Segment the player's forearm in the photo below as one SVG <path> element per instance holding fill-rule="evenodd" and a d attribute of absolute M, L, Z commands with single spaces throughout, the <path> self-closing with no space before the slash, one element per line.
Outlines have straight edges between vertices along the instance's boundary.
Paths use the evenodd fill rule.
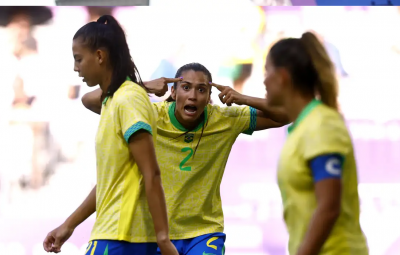
<path fill-rule="evenodd" d="M 268 107 L 266 99 L 262 98 L 259 98 L 248 96 L 247 95 L 245 101 L 247 105 L 256 109 L 262 112 L 263 113 L 265 118 L 268 118 L 276 122 L 280 123 L 284 125 L 289 123 L 289 119 L 287 115 L 281 108 L 273 107 Z"/>
<path fill-rule="evenodd" d="M 96 211 L 96 185 L 92 190 L 87 197 L 83 202 L 72 214 L 65 222 L 64 224 L 68 225 L 69 227 L 74 229 L 90 216 Z"/>
<path fill-rule="evenodd" d="M 161 178 L 158 170 L 155 175 L 145 177 L 145 184 L 146 194 L 148 202 L 150 212 L 152 216 L 153 221 L 157 238 L 157 242 L 163 242 L 169 240 L 169 234 L 168 223 L 167 210 L 166 206 L 165 197 L 162 185 Z"/>
<path fill-rule="evenodd" d="M 317 208 L 311 221 L 306 235 L 298 251 L 297 255 L 318 255 L 325 242 L 329 236 L 334 225 L 339 215 L 339 211 L 326 210 L 323 208 Z"/>

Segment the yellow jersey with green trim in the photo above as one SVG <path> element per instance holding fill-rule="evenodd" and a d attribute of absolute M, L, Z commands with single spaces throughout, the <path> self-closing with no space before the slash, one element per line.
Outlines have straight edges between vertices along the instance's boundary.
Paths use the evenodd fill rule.
<path fill-rule="evenodd" d="M 158 113 L 157 127 L 158 131 L 156 151 L 161 172 L 168 211 L 170 231 L 170 238 L 174 240 L 193 238 L 201 235 L 224 231 L 224 221 L 220 191 L 220 185 L 232 146 L 240 133 L 252 134 L 256 126 L 256 112 L 255 108 L 234 106 L 228 107 L 221 107 L 214 105 L 207 105 L 204 112 L 203 122 L 199 124 L 197 128 L 189 132 L 178 122 L 175 116 L 175 103 L 162 102 L 153 104 Z M 196 150 L 200 137 L 200 142 Z"/>
<path fill-rule="evenodd" d="M 342 172 L 341 212 L 328 238 L 320 251 L 319 255 L 368 255 L 368 250 L 366 240 L 359 223 L 360 205 L 358 191 L 357 169 L 352 142 L 343 118 L 337 111 L 323 104 L 319 100 L 314 100 L 302 111 L 298 118 L 289 129 L 289 134 L 286 142 L 282 150 L 278 166 L 278 182 L 282 197 L 284 210 L 284 218 L 289 234 L 289 253 L 292 255 L 296 254 L 305 236 L 317 204 L 312 173 L 308 164 L 310 160 L 320 155 L 329 154 L 338 154 L 343 155 L 345 159 Z"/>
<path fill-rule="evenodd" d="M 101 239 L 116 240 L 131 242 L 156 242 L 156 238 L 152 218 L 149 211 L 144 186 L 143 176 L 131 154 L 128 144 L 129 137 L 139 130 L 146 130 L 152 135 L 155 145 L 157 136 L 156 113 L 145 90 L 138 85 L 130 81 L 125 81 L 112 97 L 103 100 L 99 125 L 96 138 L 97 181 L 96 196 L 96 219 L 91 236 L 91 240 Z"/>

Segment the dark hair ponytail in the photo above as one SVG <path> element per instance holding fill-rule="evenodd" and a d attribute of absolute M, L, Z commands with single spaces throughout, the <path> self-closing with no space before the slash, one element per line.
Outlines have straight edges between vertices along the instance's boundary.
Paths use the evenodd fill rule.
<path fill-rule="evenodd" d="M 100 48 L 105 48 L 108 52 L 110 65 L 113 69 L 112 79 L 107 92 L 103 92 L 103 96 L 112 96 L 126 80 L 127 76 L 135 83 L 145 88 L 136 66 L 131 57 L 125 34 L 122 28 L 116 19 L 110 15 L 103 15 L 95 22 L 90 22 L 79 29 L 74 36 L 73 40 L 80 38 L 85 45 L 94 51 Z"/>
<path fill-rule="evenodd" d="M 275 67 L 283 67 L 287 69 L 291 75 L 294 84 L 299 90 L 308 95 L 313 95 L 320 98 L 323 103 L 334 109 L 338 109 L 337 97 L 338 95 L 338 86 L 334 66 L 325 48 L 313 33 L 305 32 L 300 39 L 292 38 L 283 39 L 274 44 L 270 50 L 269 57 Z"/>

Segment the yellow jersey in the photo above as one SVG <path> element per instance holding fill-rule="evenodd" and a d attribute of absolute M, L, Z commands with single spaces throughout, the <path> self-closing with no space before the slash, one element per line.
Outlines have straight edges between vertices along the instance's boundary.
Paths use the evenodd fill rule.
<path fill-rule="evenodd" d="M 351 138 L 341 115 L 336 111 L 314 99 L 301 113 L 298 118 L 289 129 L 289 135 L 282 150 L 278 166 L 278 182 L 282 197 L 284 209 L 284 218 L 289 234 L 289 254 L 295 255 L 304 238 L 313 214 L 317 205 L 312 174 L 308 163 L 317 156 L 334 153 L 343 155 L 345 159 L 342 168 L 342 191 L 341 212 L 329 236 L 319 254 L 324 255 L 368 255 L 368 250 L 365 237 L 360 227 L 359 218 L 360 213 L 358 189 L 357 170 Z"/>
<path fill-rule="evenodd" d="M 256 126 L 256 112 L 255 108 L 234 106 L 221 108 L 215 105 L 207 105 L 204 112 L 204 120 L 193 130 L 189 132 L 178 122 L 175 116 L 175 103 L 162 102 L 153 104 L 158 113 L 158 120 L 157 124 L 158 132 L 156 150 L 161 172 L 168 211 L 170 231 L 170 239 L 175 240 L 193 238 L 201 235 L 224 231 L 224 221 L 220 191 L 220 186 L 227 161 L 233 144 L 240 133 L 252 134 Z M 203 129 L 204 123 L 204 130 L 197 150 L 195 150 Z"/>
<path fill-rule="evenodd" d="M 96 219 L 90 240 L 102 239 L 132 242 L 156 242 L 156 238 L 152 218 L 149 211 L 144 186 L 143 177 L 129 150 L 128 143 L 130 136 L 139 130 L 145 130 L 152 134 L 155 144 L 157 135 L 156 120 L 156 113 L 145 90 L 138 85 L 130 81 L 125 81 L 112 97 L 106 98 L 103 102 L 100 120 L 96 138 L 97 179 L 96 202 Z"/>

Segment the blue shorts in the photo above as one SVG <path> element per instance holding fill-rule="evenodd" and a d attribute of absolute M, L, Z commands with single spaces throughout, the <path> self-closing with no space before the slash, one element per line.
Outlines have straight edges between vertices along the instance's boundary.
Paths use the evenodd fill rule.
<path fill-rule="evenodd" d="M 211 233 L 213 234 L 208 234 L 189 239 L 175 240 L 171 240 L 177 249 L 180 255 L 225 255 L 225 248 L 224 243 L 225 245 L 226 235 L 223 233 Z M 161 253 L 159 249 L 157 249 L 157 255 L 160 255 Z"/>
<path fill-rule="evenodd" d="M 157 243 L 132 243 L 123 241 L 109 240 L 94 240 L 89 242 L 85 255 L 155 255 L 157 250 Z"/>

